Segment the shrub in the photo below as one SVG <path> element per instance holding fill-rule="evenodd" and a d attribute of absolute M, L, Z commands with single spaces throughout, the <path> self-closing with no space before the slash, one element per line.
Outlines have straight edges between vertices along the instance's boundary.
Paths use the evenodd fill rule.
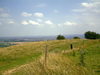
<path fill-rule="evenodd" d="M 58 35 L 57 38 L 57 40 L 61 40 L 66 38 L 62 35 Z"/>
<path fill-rule="evenodd" d="M 80 37 L 76 37 L 78 36 L 74 37 L 72 38 L 74 39 L 80 39 Z"/>

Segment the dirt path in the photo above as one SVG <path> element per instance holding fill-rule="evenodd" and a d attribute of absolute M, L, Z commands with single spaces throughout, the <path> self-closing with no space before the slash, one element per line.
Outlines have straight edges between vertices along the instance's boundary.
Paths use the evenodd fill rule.
<path fill-rule="evenodd" d="M 9 75 L 13 72 L 29 64 L 25 64 L 18 67 L 14 67 L 13 69 L 8 70 L 1 74 L 4 75 Z"/>
<path fill-rule="evenodd" d="M 68 50 L 63 50 L 62 53 L 69 53 L 75 51 L 79 51 L 81 49 L 77 48 L 73 48 L 75 49 L 70 50 L 72 49 Z"/>

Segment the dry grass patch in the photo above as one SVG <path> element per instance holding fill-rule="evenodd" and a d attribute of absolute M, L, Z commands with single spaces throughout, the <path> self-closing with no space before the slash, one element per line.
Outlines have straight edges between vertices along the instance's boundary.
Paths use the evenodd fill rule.
<path fill-rule="evenodd" d="M 8 73 L 6 71 L 5 75 L 89 75 L 89 73 L 87 69 L 81 66 L 76 65 L 71 61 L 67 58 L 60 54 L 50 53 L 52 54 L 49 54 L 47 62 L 47 65 L 44 65 L 44 57 L 43 56 L 39 59 L 41 60 L 38 60 L 32 63 L 24 65 L 24 66 L 17 68 L 13 71 L 9 73 L 9 70 Z"/>

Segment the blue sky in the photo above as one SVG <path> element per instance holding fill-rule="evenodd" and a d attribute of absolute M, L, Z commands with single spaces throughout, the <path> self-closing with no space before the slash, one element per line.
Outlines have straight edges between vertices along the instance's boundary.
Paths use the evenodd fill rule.
<path fill-rule="evenodd" d="M 0 0 L 0 36 L 47 36 L 51 35 L 66 34 L 82 34 L 87 31 L 94 31 L 98 33 L 100 33 L 100 0 Z"/>

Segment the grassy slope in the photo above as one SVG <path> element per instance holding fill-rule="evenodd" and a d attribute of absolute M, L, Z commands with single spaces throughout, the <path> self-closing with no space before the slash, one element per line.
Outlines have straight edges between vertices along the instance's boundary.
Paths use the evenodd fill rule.
<path fill-rule="evenodd" d="M 18 45 L 8 47 L 2 48 L 0 48 L 0 71 L 6 70 L 20 65 L 25 64 L 29 62 L 34 60 L 36 58 L 41 55 L 45 48 L 45 46 L 46 42 L 28 42 L 30 43 L 26 43 Z M 66 43 L 66 41 L 48 41 L 48 43 L 47 43 L 49 47 L 48 47 L 50 51 L 54 51 L 67 49 L 68 47 Z"/>
<path fill-rule="evenodd" d="M 31 46 L 35 44 L 33 43 L 34 44 L 30 43 L 28 44 L 18 45 L 5 48 L 0 48 L 0 70 L 6 70 L 15 66 L 19 65 L 32 61 L 32 60 L 40 55 L 40 52 L 35 48 L 39 47 L 39 45 L 32 47 Z"/>
<path fill-rule="evenodd" d="M 100 39 L 99 41 L 95 41 L 91 40 L 90 43 L 91 41 L 91 45 L 89 44 L 88 43 L 87 47 L 83 48 L 81 48 L 82 51 L 83 49 L 85 53 L 85 57 L 84 55 L 85 58 L 84 60 L 85 64 L 85 67 L 94 71 L 95 73 L 95 75 L 100 75 Z M 80 62 L 80 53 L 78 50 L 75 54 L 77 55 L 73 56 L 72 57 L 72 53 L 67 54 L 66 56 L 70 58 L 71 60 L 77 64 L 81 63 Z"/>
<path fill-rule="evenodd" d="M 10 73 L 4 74 L 7 75 L 7 74 L 14 75 L 91 75 L 87 69 L 85 67 L 76 65 L 66 57 L 65 58 L 62 54 L 56 53 L 50 53 L 48 57 L 48 60 L 46 61 L 48 61 L 46 66 L 43 65 L 44 57 L 42 57 L 38 60 L 32 63 L 26 65 L 22 67 L 17 68 L 16 70 Z"/>
<path fill-rule="evenodd" d="M 69 47 L 70 43 L 73 43 L 75 48 L 79 48 L 80 46 L 81 50 L 83 48 L 83 44 L 84 44 L 84 48 L 86 48 L 89 54 L 87 54 L 87 62 L 92 62 L 89 60 L 88 59 L 93 56 L 92 55 L 91 53 L 95 54 L 93 55 L 98 55 L 93 57 L 96 57 L 98 59 L 98 64 L 94 64 L 97 62 L 97 59 L 94 63 L 93 61 L 94 65 L 98 65 L 99 66 L 94 68 L 98 69 L 97 68 L 100 67 L 99 61 L 100 61 L 99 57 L 100 55 L 99 53 L 94 53 L 95 51 L 91 51 L 89 50 L 93 50 L 92 46 L 93 48 L 93 45 L 95 50 L 98 50 L 96 51 L 100 52 L 99 48 L 100 50 L 99 45 L 97 48 L 97 44 L 98 45 L 100 44 L 99 41 L 99 40 L 94 41 L 88 40 L 61 40 L 63 41 L 59 40 L 61 41 L 56 41 L 40 42 L 36 42 L 26 43 L 18 45 L 5 48 L 0 48 L 0 70 L 3 71 L 8 70 L 14 67 L 21 66 L 19 65 L 25 64 L 31 62 L 35 59 L 39 57 L 41 55 L 42 55 L 45 48 L 45 45 L 47 42 L 49 53 L 62 53 L 60 52 L 64 50 L 68 50 L 70 49 Z M 76 63 L 78 63 L 79 59 L 78 61 L 78 57 L 79 55 L 77 51 L 77 55 L 74 57 L 71 56 L 71 54 L 67 55 L 70 59 Z M 87 63 L 87 66 L 91 68 L 93 67 L 92 64 L 93 63 Z M 99 72 L 100 71 L 99 68 L 97 71 Z M 22 69 L 21 71 L 23 72 Z M 92 60 L 94 60 L 93 58 Z M 17 75 L 19 75 L 18 73 Z"/>

